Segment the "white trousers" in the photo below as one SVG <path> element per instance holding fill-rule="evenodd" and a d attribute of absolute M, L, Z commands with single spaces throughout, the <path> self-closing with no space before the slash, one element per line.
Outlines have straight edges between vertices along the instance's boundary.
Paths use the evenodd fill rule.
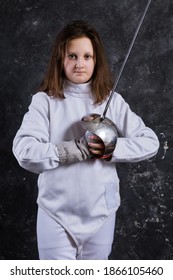
<path fill-rule="evenodd" d="M 37 239 L 39 255 L 40 260 L 92 260 L 107 260 L 110 253 L 111 253 L 112 245 L 114 237 L 115 219 L 115 215 L 108 219 L 104 224 L 91 239 L 85 242 L 79 249 L 76 244 L 68 232 L 57 222 L 52 218 L 44 211 L 40 208 L 38 208 L 37 225 Z"/>

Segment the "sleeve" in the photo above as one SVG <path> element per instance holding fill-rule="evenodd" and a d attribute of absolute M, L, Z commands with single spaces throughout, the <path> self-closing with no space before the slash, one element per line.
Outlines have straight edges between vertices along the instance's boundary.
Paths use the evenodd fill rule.
<path fill-rule="evenodd" d="M 49 102 L 48 98 L 45 93 L 38 93 L 32 97 L 32 101 L 27 112 L 24 117 L 20 128 L 17 133 L 13 141 L 13 146 L 12 150 L 20 166 L 30 171 L 38 174 L 44 171 L 55 168 L 59 166 L 59 159 L 57 150 L 55 145 L 49 141 Z"/>
<path fill-rule="evenodd" d="M 140 117 L 133 112 L 131 110 L 129 106 L 119 94 L 117 94 L 116 99 L 116 114 L 115 112 L 116 117 L 115 121 L 117 129 L 122 137 L 118 137 L 115 149 L 112 156 L 111 162 L 136 162 L 144 160 L 153 157 L 157 153 L 159 146 L 159 142 L 157 137 L 153 130 L 146 126 Z"/>

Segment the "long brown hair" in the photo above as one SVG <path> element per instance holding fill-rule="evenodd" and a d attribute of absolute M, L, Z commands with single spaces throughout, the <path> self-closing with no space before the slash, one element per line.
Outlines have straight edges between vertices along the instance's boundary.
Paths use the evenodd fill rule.
<path fill-rule="evenodd" d="M 94 72 L 92 76 L 92 93 L 95 104 L 99 104 L 103 102 L 109 94 L 113 84 L 112 75 L 108 65 L 102 41 L 101 41 L 100 37 L 95 29 L 82 20 L 78 20 L 69 24 L 61 30 L 56 39 L 52 52 L 51 58 L 49 63 L 48 70 L 39 88 L 40 91 L 45 91 L 49 96 L 57 97 L 62 99 L 64 98 L 63 89 L 63 82 L 65 78 L 64 69 L 64 61 L 66 48 L 67 44 L 70 40 L 82 37 L 87 37 L 91 40 L 94 50 L 94 54 L 96 61 Z"/>

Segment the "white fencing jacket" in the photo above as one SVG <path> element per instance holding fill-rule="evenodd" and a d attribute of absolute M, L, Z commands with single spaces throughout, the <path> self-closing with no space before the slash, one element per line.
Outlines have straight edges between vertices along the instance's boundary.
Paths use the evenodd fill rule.
<path fill-rule="evenodd" d="M 93 101 L 91 95 L 91 82 L 83 84 L 76 84 L 66 81 L 64 84 L 64 94 L 66 98 L 62 100 L 48 96 L 45 92 L 39 92 L 33 96 L 28 112 L 24 116 L 22 124 L 14 139 L 13 146 L 13 152 L 19 163 L 22 167 L 32 172 L 39 174 L 38 183 L 39 192 L 37 201 L 40 207 L 63 226 L 71 235 L 78 246 L 90 238 L 117 209 L 120 205 L 119 186 L 119 179 L 116 170 L 116 162 L 135 162 L 147 159 L 153 156 L 157 153 L 159 145 L 158 139 L 154 132 L 144 124 L 140 117 L 133 113 L 120 94 L 116 93 L 113 97 L 107 115 L 116 125 L 119 135 L 116 146 L 111 161 L 108 162 L 102 159 L 90 159 L 80 162 L 64 165 L 59 163 L 59 157 L 56 146 L 63 141 L 69 141 L 73 139 L 81 138 L 85 133 L 80 121 L 83 116 L 90 113 L 102 114 L 105 107 L 105 102 L 101 105 L 93 105 Z"/>

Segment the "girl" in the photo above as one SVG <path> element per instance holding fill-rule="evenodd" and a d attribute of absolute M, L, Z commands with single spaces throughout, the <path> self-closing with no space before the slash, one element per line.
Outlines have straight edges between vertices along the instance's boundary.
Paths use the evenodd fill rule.
<path fill-rule="evenodd" d="M 116 125 L 119 135 L 114 151 L 106 159 L 103 155 L 104 147 L 97 137 L 92 134 L 88 144 L 84 138 L 85 133 L 80 121 L 83 116 L 89 113 L 102 114 L 113 83 L 101 40 L 95 29 L 83 21 L 76 21 L 64 27 L 57 37 L 47 72 L 40 86 L 38 93 L 33 96 L 29 110 L 25 115 L 21 126 L 14 139 L 13 150 L 15 156 L 22 167 L 32 172 L 39 174 L 38 183 L 38 200 L 37 235 L 39 255 L 39 259 L 108 259 L 113 241 L 115 220 L 115 214 L 120 204 L 119 187 L 119 181 L 115 166 L 115 162 L 137 162 L 154 156 L 157 152 L 159 145 L 157 137 L 153 131 L 144 124 L 140 117 L 133 113 L 120 94 L 115 94 L 110 105 L 107 115 Z"/>

